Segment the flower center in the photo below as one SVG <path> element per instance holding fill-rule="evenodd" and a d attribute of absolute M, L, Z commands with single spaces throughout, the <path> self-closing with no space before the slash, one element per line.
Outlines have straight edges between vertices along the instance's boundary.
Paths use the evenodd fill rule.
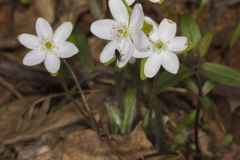
<path fill-rule="evenodd" d="M 53 49 L 54 46 L 52 42 L 48 41 L 46 42 L 45 43 L 45 47 L 48 51 L 49 50 Z"/>
<path fill-rule="evenodd" d="M 158 52 L 159 53 L 166 49 L 166 44 L 163 42 L 159 40 L 160 41 L 152 41 L 151 44 L 151 48 L 154 52 Z"/>
<path fill-rule="evenodd" d="M 126 39 L 129 38 L 131 33 L 130 32 L 129 26 L 125 25 L 120 25 L 118 26 L 114 26 L 113 29 L 113 33 L 114 31 L 113 35 L 114 35 L 118 38 L 122 38 Z"/>

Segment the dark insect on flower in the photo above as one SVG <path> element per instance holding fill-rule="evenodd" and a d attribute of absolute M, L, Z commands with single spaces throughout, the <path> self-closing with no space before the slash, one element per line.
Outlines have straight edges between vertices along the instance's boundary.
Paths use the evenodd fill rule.
<path fill-rule="evenodd" d="M 121 52 L 117 49 L 115 49 L 115 56 L 119 62 L 120 60 L 121 62 L 122 56 Z"/>

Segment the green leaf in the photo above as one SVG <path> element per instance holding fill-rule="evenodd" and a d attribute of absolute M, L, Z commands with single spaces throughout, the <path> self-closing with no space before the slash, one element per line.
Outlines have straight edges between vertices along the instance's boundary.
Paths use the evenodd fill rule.
<path fill-rule="evenodd" d="M 147 58 L 143 58 L 142 60 L 141 58 L 140 71 L 140 79 L 143 80 L 147 79 L 146 75 L 144 73 L 144 66 L 146 62 Z"/>
<path fill-rule="evenodd" d="M 203 37 L 200 42 L 199 47 L 198 45 L 198 50 L 200 54 L 201 58 L 205 57 L 205 56 L 208 51 L 210 45 L 211 45 L 213 37 L 213 34 L 211 32 L 207 32 Z"/>
<path fill-rule="evenodd" d="M 126 134 L 130 132 L 132 128 L 133 123 L 136 113 L 136 90 L 134 89 L 128 89 L 126 93 L 125 92 L 124 101 L 124 114 L 123 121 L 121 127 L 121 132 L 122 134 Z"/>
<path fill-rule="evenodd" d="M 200 30 L 197 24 L 191 16 L 186 15 L 181 17 L 181 31 L 182 35 L 186 36 L 189 40 L 193 42 L 195 48 L 197 46 L 201 38 L 201 35 Z"/>
<path fill-rule="evenodd" d="M 198 95 L 199 91 L 198 92 L 198 88 L 195 82 L 191 79 L 187 79 L 185 82 L 185 83 L 190 90 L 196 95 Z"/>
<path fill-rule="evenodd" d="M 157 91 L 158 93 L 162 92 L 166 90 L 170 87 L 171 87 L 177 84 L 181 81 L 184 80 L 192 75 L 193 75 L 194 72 L 190 69 L 182 65 L 181 67 L 180 65 L 179 72 L 176 74 L 172 74 L 166 71 L 162 72 L 159 75 L 158 73 L 157 80 L 158 78 Z"/>
<path fill-rule="evenodd" d="M 27 5 L 31 3 L 31 0 L 19 0 L 21 4 L 22 3 L 23 5 Z"/>
<path fill-rule="evenodd" d="M 204 97 L 205 96 L 210 92 L 216 87 L 216 83 L 210 80 L 209 80 L 204 83 L 202 89 Z"/>
<path fill-rule="evenodd" d="M 218 64 L 210 63 L 203 63 L 201 66 L 200 71 L 201 69 L 201 73 L 210 79 L 221 84 L 222 84 L 235 87 L 240 87 L 240 72 L 236 70 L 226 66 Z"/>
<path fill-rule="evenodd" d="M 90 70 L 93 70 L 95 68 L 94 65 L 91 55 L 90 49 L 89 49 L 85 33 L 79 30 L 81 29 L 77 28 L 73 31 L 73 32 L 69 39 L 69 41 L 70 41 L 75 44 L 78 48 L 79 49 L 79 53 L 77 55 L 80 61 L 83 66 Z"/>
<path fill-rule="evenodd" d="M 155 110 L 153 110 L 151 116 L 152 114 L 151 118 L 149 118 L 150 114 L 149 116 L 150 112 L 148 111 L 144 118 L 143 122 L 142 123 L 142 127 L 145 132 L 147 132 L 148 127 L 149 123 L 150 125 L 149 120 L 152 121 L 154 118 L 155 120 L 156 115 L 155 117 Z"/>
<path fill-rule="evenodd" d="M 197 21 L 198 20 L 202 14 L 206 6 L 209 1 L 210 0 L 201 0 L 200 5 L 197 11 L 196 16 Z"/>
<path fill-rule="evenodd" d="M 119 108 L 115 106 L 108 106 L 107 104 L 107 113 L 109 120 L 110 125 L 110 129 L 113 133 L 117 133 L 119 129 L 121 126 L 122 122 L 121 118 L 121 114 Z"/>
<path fill-rule="evenodd" d="M 233 33 L 231 38 L 230 45 L 231 48 L 235 46 L 240 36 L 240 23 L 239 23 Z"/>

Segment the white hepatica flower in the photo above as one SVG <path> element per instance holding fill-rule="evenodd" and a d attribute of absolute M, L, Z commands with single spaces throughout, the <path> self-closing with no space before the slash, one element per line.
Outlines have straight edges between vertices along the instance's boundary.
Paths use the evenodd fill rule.
<path fill-rule="evenodd" d="M 117 66 L 121 68 L 121 67 L 125 66 L 132 56 L 132 55 L 136 48 L 140 49 L 148 44 L 148 40 L 147 37 L 142 30 L 141 31 L 144 21 L 144 17 L 141 4 L 136 4 L 133 9 L 131 17 L 129 15 L 125 5 L 123 4 L 122 0 L 109 0 L 108 4 L 112 15 L 115 20 L 109 19 L 105 19 L 96 21 L 92 24 L 90 29 L 93 34 L 102 39 L 108 40 L 112 41 L 107 44 L 103 50 L 100 55 L 100 59 L 101 63 L 106 63 L 115 57 L 117 58 Z M 121 55 L 115 55 L 119 53 Z"/>
<path fill-rule="evenodd" d="M 126 1 L 128 5 L 132 5 L 135 1 L 136 0 L 126 0 Z M 162 2 L 164 0 L 148 0 L 154 3 Z"/>
<path fill-rule="evenodd" d="M 70 35 L 72 31 L 73 27 L 71 23 L 69 22 L 65 22 L 56 29 L 54 33 L 53 32 L 52 28 L 48 22 L 48 21 L 42 18 L 38 18 L 36 22 L 36 30 L 37 36 L 25 33 L 20 35 L 18 38 L 19 42 L 26 47 L 33 50 L 26 54 L 23 60 L 23 64 L 29 66 L 33 66 L 42 63 L 44 60 L 44 64 L 48 72 L 53 73 L 57 73 L 60 68 L 60 58 L 68 58 L 78 53 L 78 49 L 75 45 L 71 43 L 66 41 L 67 39 Z"/>
<path fill-rule="evenodd" d="M 149 55 L 149 56 L 146 61 L 144 68 L 144 74 L 149 78 L 151 78 L 155 76 L 159 70 L 162 65 L 165 70 L 166 70 L 171 73 L 175 74 L 178 72 L 179 66 L 179 62 L 178 58 L 176 54 L 186 49 L 187 47 L 187 38 L 185 37 L 175 37 L 177 28 L 176 23 L 168 19 L 164 19 L 160 24 L 158 27 L 150 18 L 146 18 L 146 22 L 152 24 L 153 26 L 153 31 L 149 34 L 150 44 L 148 48 L 149 50 L 145 53 Z"/>

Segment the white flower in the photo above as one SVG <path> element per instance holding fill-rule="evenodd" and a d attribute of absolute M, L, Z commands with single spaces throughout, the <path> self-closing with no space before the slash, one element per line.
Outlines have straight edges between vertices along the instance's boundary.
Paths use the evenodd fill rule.
<path fill-rule="evenodd" d="M 160 24 L 159 26 L 149 18 L 147 16 L 146 21 L 147 23 L 151 23 L 153 27 L 153 31 L 151 32 L 149 36 L 150 42 L 148 49 L 144 56 L 140 51 L 137 56 L 141 56 L 143 57 L 147 55 L 149 56 L 146 61 L 145 65 L 144 66 L 144 73 L 146 77 L 151 78 L 155 76 L 159 70 L 162 65 L 165 70 L 166 70 L 171 73 L 175 74 L 178 72 L 179 66 L 179 62 L 178 58 L 176 54 L 177 53 L 181 52 L 187 48 L 187 43 L 188 41 L 186 37 L 175 37 L 177 28 L 176 23 L 168 19 L 164 19 Z"/>
<path fill-rule="evenodd" d="M 128 5 L 132 5 L 135 1 L 136 0 L 126 0 L 126 1 Z M 162 2 L 164 0 L 148 0 L 154 3 Z"/>
<path fill-rule="evenodd" d="M 112 15 L 115 20 L 109 19 L 105 19 L 96 21 L 92 24 L 90 29 L 93 34 L 102 39 L 108 40 L 112 41 L 107 44 L 103 50 L 100 55 L 100 61 L 105 64 L 115 57 L 117 58 L 117 66 L 121 68 L 121 67 L 125 66 L 131 57 L 136 48 L 141 49 L 142 47 L 146 48 L 146 45 L 148 41 L 147 37 L 142 30 L 141 31 L 144 21 L 144 17 L 141 4 L 136 4 L 133 9 L 131 17 L 129 15 L 125 5 L 121 0 L 109 0 L 108 4 Z"/>
<path fill-rule="evenodd" d="M 73 27 L 71 23 L 69 22 L 65 22 L 56 29 L 54 33 L 53 32 L 52 28 L 48 22 L 48 21 L 42 18 L 38 18 L 36 22 L 36 30 L 37 36 L 25 33 L 20 35 L 18 38 L 19 42 L 23 45 L 31 50 L 30 52 L 26 54 L 23 60 L 23 64 L 29 66 L 31 66 L 39 64 L 43 62 L 44 60 L 44 64 L 48 72 L 53 73 L 57 73 L 60 68 L 60 58 L 68 58 L 78 53 L 78 49 L 75 45 L 71 43 L 66 41 L 67 39 L 70 35 L 72 31 Z"/>

